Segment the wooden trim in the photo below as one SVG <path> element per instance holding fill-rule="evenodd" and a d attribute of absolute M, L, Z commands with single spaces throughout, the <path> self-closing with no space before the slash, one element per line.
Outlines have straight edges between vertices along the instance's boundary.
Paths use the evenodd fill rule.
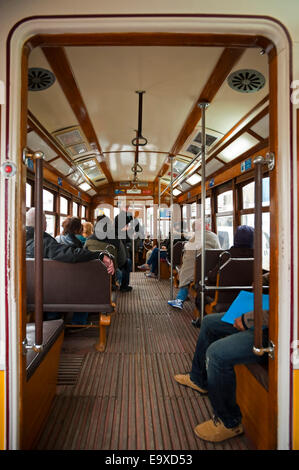
<path fill-rule="evenodd" d="M 278 345 L 278 303 L 279 298 L 278 287 L 279 257 L 278 255 L 280 250 L 279 241 L 279 229 L 277 221 L 277 208 L 279 207 L 278 192 L 278 175 L 281 163 L 279 158 L 278 145 L 278 85 L 277 70 L 278 66 L 277 53 L 269 55 L 269 75 L 270 107 L 269 112 L 270 118 L 269 131 L 270 129 L 269 140 L 269 151 L 274 153 L 276 157 L 275 167 L 270 173 L 270 231 L 271 235 L 270 240 L 270 304 L 269 309 L 270 313 L 269 320 L 269 338 L 276 344 L 275 360 L 269 360 L 269 421 L 268 426 L 271 431 L 269 438 L 271 442 L 270 448 L 276 448 L 277 436 L 277 421 L 278 407 L 277 398 L 278 376 L 278 355 L 277 351 Z"/>
<path fill-rule="evenodd" d="M 268 94 L 247 113 L 223 136 L 215 145 L 213 148 L 213 151 L 217 149 L 222 143 L 232 135 L 234 131 L 240 127 L 246 120 L 251 115 L 267 102 L 269 99 L 269 94 Z"/>
<path fill-rule="evenodd" d="M 97 148 L 101 154 L 102 150 L 96 134 L 93 127 L 89 114 L 77 84 L 72 70 L 64 49 L 60 47 L 45 48 L 42 48 L 46 58 L 50 65 L 52 70 L 64 93 L 68 102 L 72 109 L 90 145 Z M 104 173 L 108 181 L 112 183 L 112 177 L 110 171 L 107 166 L 106 162 L 101 162 L 100 164 L 102 172 Z"/>
<path fill-rule="evenodd" d="M 269 113 L 269 108 L 268 106 L 265 108 L 256 116 L 248 123 L 220 147 L 214 152 L 213 152 L 211 156 L 209 156 L 206 162 L 207 163 L 217 156 L 220 153 L 228 146 L 246 132 L 256 123 L 260 121 L 263 117 Z M 261 138 L 263 139 L 258 139 L 263 143 L 265 139 Z"/>
<path fill-rule="evenodd" d="M 265 155 L 268 150 L 268 139 L 258 144 L 254 147 L 250 149 L 235 159 L 223 169 L 218 170 L 212 174 L 207 178 L 206 184 L 206 188 L 209 189 L 209 181 L 214 178 L 214 184 L 213 188 L 217 187 L 225 182 L 232 180 L 233 178 L 241 175 L 240 163 L 245 160 L 249 158 L 253 158 L 259 154 Z M 177 201 L 180 203 L 188 201 L 196 194 L 200 194 L 201 190 L 201 182 L 190 190 L 186 191 L 179 196 L 178 195 Z M 191 193 L 189 198 L 187 198 L 187 193 Z"/>
<path fill-rule="evenodd" d="M 192 133 L 201 118 L 202 112 L 198 105 L 201 102 L 206 101 L 211 103 L 217 93 L 233 67 L 240 59 L 245 49 L 237 48 L 225 48 L 217 62 L 204 87 L 201 93 L 188 116 L 177 138 L 170 151 L 170 155 L 175 155 L 180 152 L 182 147 Z M 162 171 L 166 168 L 165 163 L 157 175 L 163 175 Z"/>
<path fill-rule="evenodd" d="M 122 32 L 120 33 L 99 33 L 77 34 L 73 33 L 61 34 L 38 34 L 28 39 L 26 44 L 32 49 L 39 46 L 40 47 L 87 46 L 166 46 L 173 47 L 177 46 L 192 47 L 217 47 L 256 48 L 260 47 L 268 51 L 272 46 L 271 40 L 263 36 L 241 35 L 236 34 L 232 35 L 205 33 L 189 33 L 137 32 Z"/>

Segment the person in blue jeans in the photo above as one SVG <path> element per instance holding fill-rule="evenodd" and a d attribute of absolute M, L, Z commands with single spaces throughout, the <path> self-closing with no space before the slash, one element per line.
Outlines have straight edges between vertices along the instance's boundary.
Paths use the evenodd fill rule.
<path fill-rule="evenodd" d="M 213 419 L 204 422 L 196 426 L 194 430 L 196 435 L 204 440 L 212 442 L 220 442 L 243 433 L 242 416 L 240 409 L 236 401 L 236 379 L 234 365 L 255 363 L 265 360 L 253 353 L 254 338 L 253 319 L 253 312 L 249 312 L 237 318 L 233 325 L 222 321 L 223 313 L 210 314 L 204 317 L 202 322 L 190 373 L 175 375 L 175 380 L 180 384 L 191 388 L 203 394 L 208 394 L 214 413 Z M 266 346 L 268 334 L 268 311 L 263 311 L 263 341 Z"/>

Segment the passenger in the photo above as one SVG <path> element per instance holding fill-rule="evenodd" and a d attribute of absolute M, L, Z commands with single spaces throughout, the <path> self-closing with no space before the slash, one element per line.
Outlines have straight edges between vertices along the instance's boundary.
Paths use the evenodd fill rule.
<path fill-rule="evenodd" d="M 95 253 L 83 248 L 59 243 L 52 236 L 46 232 L 46 226 L 47 226 L 45 214 L 43 214 L 43 257 L 45 258 L 52 259 L 57 261 L 74 263 L 77 262 L 84 262 L 99 258 L 106 266 L 109 274 L 114 274 L 114 266 L 111 258 L 108 253 L 101 251 Z M 34 246 L 35 208 L 30 208 L 26 214 L 26 258 L 34 258 Z"/>
<path fill-rule="evenodd" d="M 131 260 L 127 258 L 125 247 L 121 240 L 115 236 L 115 228 L 113 222 L 106 215 L 100 215 L 97 219 L 94 232 L 86 241 L 84 247 L 92 251 L 97 250 L 108 250 L 114 257 L 116 273 L 120 284 L 120 292 L 130 292 L 133 288 L 129 285 L 130 279 L 130 273 L 132 269 Z"/>
<path fill-rule="evenodd" d="M 158 253 L 159 249 L 155 246 L 152 251 L 146 263 L 137 267 L 141 270 L 149 270 L 150 272 L 145 274 L 146 277 L 156 278 L 158 271 Z M 171 254 L 170 253 L 170 245 L 171 247 L 170 240 L 171 238 L 170 233 L 168 239 L 164 240 L 161 245 L 160 252 L 160 259 L 170 259 Z M 183 233 L 176 232 L 174 235 L 173 246 L 179 240 L 183 241 L 187 241 Z"/>
<path fill-rule="evenodd" d="M 233 325 L 222 321 L 223 313 L 211 314 L 204 317 L 198 338 L 190 373 L 175 375 L 175 380 L 180 384 L 194 389 L 203 394 L 208 394 L 214 413 L 214 418 L 197 425 L 194 430 L 197 436 L 204 440 L 212 442 L 220 442 L 243 433 L 242 418 L 241 412 L 236 400 L 236 379 L 234 366 L 238 364 L 245 364 L 256 363 L 264 360 L 253 353 L 254 338 L 253 319 L 253 311 L 236 318 Z M 269 311 L 264 310 L 263 315 L 263 343 L 267 345 Z M 269 272 L 263 276 L 263 285 L 269 285 Z"/>
<path fill-rule="evenodd" d="M 82 235 L 85 239 L 84 242 L 85 244 L 86 239 L 90 237 L 93 234 L 94 230 L 93 224 L 90 222 L 83 222 L 82 224 L 83 228 Z"/>
<path fill-rule="evenodd" d="M 58 243 L 62 243 L 68 245 L 73 245 L 79 248 L 83 248 L 83 243 L 78 237 L 78 235 L 81 235 L 83 230 L 82 224 L 80 218 L 68 216 L 62 223 L 63 230 L 61 234 L 55 237 L 55 238 Z"/>
<path fill-rule="evenodd" d="M 229 255 L 226 256 L 226 253 L 229 253 L 231 258 L 250 258 L 254 257 L 254 252 L 253 248 L 254 240 L 254 228 L 246 225 L 242 225 L 237 227 L 234 237 L 234 242 L 233 246 L 222 255 L 219 262 L 213 269 L 208 272 L 208 284 L 212 285 L 216 285 L 217 275 L 220 266 L 228 259 L 229 259 Z"/>
<path fill-rule="evenodd" d="M 197 219 L 193 224 L 193 237 L 185 244 L 184 249 L 182 264 L 179 274 L 179 290 L 176 299 L 167 301 L 171 307 L 182 309 L 184 301 L 188 298 L 188 290 L 190 283 L 194 280 L 194 276 L 196 257 L 201 252 L 201 219 Z M 220 249 L 220 243 L 217 235 L 209 230 L 205 230 L 205 249 Z"/>
<path fill-rule="evenodd" d="M 43 214 L 43 258 L 51 259 L 62 262 L 72 263 L 89 261 L 95 259 L 100 259 L 105 265 L 109 274 L 114 275 L 114 267 L 112 259 L 109 253 L 102 251 L 92 252 L 83 248 L 81 243 L 74 234 L 76 231 L 80 232 L 80 219 L 72 217 L 68 217 L 64 222 L 64 228 L 65 234 L 61 236 L 65 243 L 60 243 L 48 233 L 46 231 L 47 224 L 45 214 Z M 30 208 L 26 214 L 26 258 L 34 258 L 34 252 L 35 242 L 34 237 L 35 229 L 35 208 Z M 85 324 L 87 319 L 88 313 L 84 312 L 78 312 L 73 314 L 72 323 L 81 324 Z M 45 312 L 45 317 L 49 320 L 58 318 L 60 316 L 55 312 Z"/>

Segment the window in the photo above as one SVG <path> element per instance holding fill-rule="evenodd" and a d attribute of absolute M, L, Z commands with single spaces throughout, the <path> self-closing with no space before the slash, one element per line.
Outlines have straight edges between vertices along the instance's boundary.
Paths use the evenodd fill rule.
<path fill-rule="evenodd" d="M 60 213 L 63 214 L 67 215 L 69 212 L 68 207 L 68 203 L 69 203 L 68 199 L 62 196 L 60 196 Z"/>
<path fill-rule="evenodd" d="M 46 232 L 55 237 L 55 215 L 47 214 L 46 215 L 46 219 L 47 225 Z"/>
<path fill-rule="evenodd" d="M 73 209 L 73 216 L 76 217 L 78 216 L 78 204 L 75 202 L 74 201 L 72 205 Z"/>
<path fill-rule="evenodd" d="M 86 206 L 82 205 L 82 209 L 81 213 L 82 219 L 86 220 L 86 217 L 87 213 Z"/>
<path fill-rule="evenodd" d="M 26 208 L 28 209 L 32 207 L 32 185 L 28 183 L 26 183 Z"/>
<path fill-rule="evenodd" d="M 233 191 L 229 190 L 218 194 L 217 199 L 217 209 L 216 220 L 217 232 L 220 242 L 221 248 L 225 249 L 229 249 L 233 244 Z"/>
<path fill-rule="evenodd" d="M 54 212 L 54 194 L 51 192 L 45 189 L 43 189 L 43 207 L 44 211 Z"/>
<path fill-rule="evenodd" d="M 270 266 L 270 194 L 270 181 L 268 176 L 263 178 L 262 183 L 262 204 L 263 208 L 262 221 L 262 250 L 263 256 L 262 265 L 264 270 L 269 270 Z M 255 197 L 254 191 L 255 185 L 254 181 L 242 186 L 242 203 L 241 216 L 240 220 L 242 225 L 248 225 L 254 228 L 255 224 L 254 209 L 255 205 L 254 201 Z"/>

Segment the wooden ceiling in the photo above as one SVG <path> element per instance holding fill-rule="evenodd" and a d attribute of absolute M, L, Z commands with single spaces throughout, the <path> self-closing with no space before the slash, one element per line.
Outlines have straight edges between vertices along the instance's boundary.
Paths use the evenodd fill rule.
<path fill-rule="evenodd" d="M 169 155 L 174 157 L 175 177 L 194 157 L 196 149 L 200 150 L 201 110 L 198 105 L 202 100 L 210 103 L 206 113 L 206 131 L 212 140 L 207 149 L 207 176 L 224 169 L 248 150 L 265 145 L 268 134 L 268 67 L 267 54 L 263 54 L 253 41 L 250 47 L 230 47 L 229 41 L 225 48 L 220 46 L 169 45 L 137 44 L 132 41 L 112 45 L 84 44 L 77 39 L 76 45 L 61 44 L 62 40 L 54 42 L 53 37 L 51 47 L 44 41 L 32 51 L 29 57 L 29 68 L 38 67 L 52 71 L 55 77 L 55 83 L 45 90 L 28 92 L 28 147 L 33 150 L 43 147 L 46 157 L 47 165 L 66 178 L 81 191 L 85 191 L 92 196 L 101 192 L 101 187 L 121 181 L 133 181 L 133 165 L 138 163 L 142 169 L 138 176 L 139 181 L 155 183 L 160 175 L 163 184 L 167 185 L 170 179 L 169 168 Z M 241 69 L 253 69 L 263 74 L 266 80 L 265 87 L 254 93 L 240 93 L 229 87 L 227 79 L 231 72 Z M 148 142 L 144 147 L 131 145 L 138 127 L 138 90 L 144 90 L 143 98 L 142 131 Z M 185 181 L 195 172 L 200 176 L 200 162 L 176 185 L 177 194 L 194 185 Z"/>

